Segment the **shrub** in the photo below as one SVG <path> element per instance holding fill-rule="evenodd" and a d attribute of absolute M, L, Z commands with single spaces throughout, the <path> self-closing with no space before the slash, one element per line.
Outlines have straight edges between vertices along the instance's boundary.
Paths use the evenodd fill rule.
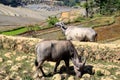
<path fill-rule="evenodd" d="M 87 20 L 83 17 L 79 16 L 79 17 L 75 19 L 75 22 L 81 22 Z"/>
<path fill-rule="evenodd" d="M 98 75 L 96 76 L 103 76 L 104 75 L 99 69 L 96 74 Z"/>
<path fill-rule="evenodd" d="M 35 24 L 37 25 L 28 25 L 27 28 L 28 31 L 33 31 L 40 30 L 40 29 L 39 25 Z"/>
<path fill-rule="evenodd" d="M 49 16 L 47 20 L 49 28 L 50 27 L 52 27 L 55 23 L 59 21 L 56 16 L 51 17 L 53 16 Z"/>

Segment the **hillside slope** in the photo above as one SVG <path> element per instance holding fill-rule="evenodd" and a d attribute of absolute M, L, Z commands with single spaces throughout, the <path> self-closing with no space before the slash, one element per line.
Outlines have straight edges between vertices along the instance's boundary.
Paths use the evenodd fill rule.
<path fill-rule="evenodd" d="M 6 25 L 6 27 L 10 26 L 14 27 L 15 26 L 19 26 L 29 24 L 35 24 L 40 22 L 46 19 L 47 17 L 48 19 L 48 16 L 57 14 L 58 13 L 60 12 L 52 11 L 44 11 L 46 10 L 42 11 L 38 11 L 26 8 L 18 7 L 14 8 L 9 6 L 7 6 L 0 4 L 0 27 L 5 27 Z"/>

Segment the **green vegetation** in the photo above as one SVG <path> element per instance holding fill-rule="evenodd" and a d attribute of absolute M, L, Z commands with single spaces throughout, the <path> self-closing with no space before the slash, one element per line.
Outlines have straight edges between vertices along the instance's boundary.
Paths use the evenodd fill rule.
<path fill-rule="evenodd" d="M 48 27 L 52 27 L 55 23 L 59 21 L 57 17 L 55 16 L 49 16 L 47 20 L 48 24 Z"/>
<path fill-rule="evenodd" d="M 94 27 L 92 28 L 96 27 L 109 25 L 115 23 L 115 17 L 113 15 L 112 17 L 110 16 L 111 17 L 105 16 L 99 16 L 101 17 L 97 16 L 99 17 L 90 18 L 78 17 L 77 20 L 76 18 L 74 22 L 77 23 L 81 23 L 80 24 L 85 26 L 86 27 Z M 77 25 L 78 25 L 79 24 L 77 24 Z"/>
<path fill-rule="evenodd" d="M 35 73 L 35 70 L 34 61 L 36 57 L 37 56 L 33 53 L 26 53 L 15 51 L 10 50 L 0 49 L 0 73 L 1 71 L 0 76 L 0 80 L 4 79 L 8 78 L 6 79 L 12 80 L 10 79 L 19 80 L 34 80 L 33 77 Z M 103 78 L 108 77 L 114 76 L 117 79 L 115 80 L 119 80 L 119 75 L 116 75 L 116 72 L 119 72 L 120 68 L 119 69 L 120 64 L 119 63 L 107 62 L 106 62 L 102 60 L 96 61 L 91 62 L 90 60 L 87 60 L 87 64 L 92 65 L 95 70 L 95 74 L 90 75 L 90 77 L 81 77 L 85 79 L 86 79 L 86 78 L 90 80 L 99 80 Z M 45 72 L 45 74 L 50 75 L 52 76 L 45 77 L 46 80 L 51 80 L 53 76 L 52 75 L 51 73 L 52 73 L 54 68 L 53 64 L 46 62 L 42 65 L 44 66 L 43 68 Z M 61 80 L 68 80 L 69 77 L 72 76 L 76 79 L 74 80 L 79 80 L 79 78 L 77 78 L 73 75 L 68 76 L 63 74 L 67 74 L 65 73 L 64 73 L 60 75 L 64 76 L 64 79 Z M 108 72 L 108 73 L 110 72 L 111 75 L 104 75 L 106 74 L 101 70 L 109 71 Z M 60 65 L 64 65 L 64 62 L 61 62 Z M 61 67 L 58 67 L 58 71 L 61 70 L 63 70 L 59 68 Z M 91 70 L 88 68 L 86 68 L 87 71 Z M 70 64 L 71 66 L 71 61 Z"/>
<path fill-rule="evenodd" d="M 14 36 L 20 34 L 31 31 L 35 31 L 40 30 L 40 27 L 37 25 L 30 25 L 26 27 L 22 27 L 15 29 L 1 32 L 1 34 Z"/>
<path fill-rule="evenodd" d="M 47 29 L 53 27 L 55 23 L 59 21 L 57 18 L 57 17 L 54 16 L 53 18 L 52 16 L 48 18 L 47 21 L 48 25 L 46 26 L 41 27 L 38 25 L 30 25 L 25 27 L 21 27 L 16 29 L 5 31 L 1 32 L 1 34 L 8 35 L 12 35 L 13 36 L 21 34 L 27 32 L 41 30 Z M 77 20 L 76 18 L 74 22 L 77 23 L 75 22 L 79 23 L 76 25 L 81 24 L 87 27 L 97 27 L 107 25 L 113 24 L 115 21 L 115 17 L 114 16 L 110 17 L 102 16 L 99 17 L 99 16 L 94 18 L 90 18 L 78 17 Z"/>
<path fill-rule="evenodd" d="M 21 27 L 23 28 L 20 28 L 13 30 L 2 32 L 2 34 L 8 35 L 12 35 L 12 36 L 20 34 L 25 32 L 29 30 L 25 27 Z"/>
<path fill-rule="evenodd" d="M 23 80 L 35 80 L 31 78 L 31 76 L 26 76 L 21 79 Z"/>
<path fill-rule="evenodd" d="M 35 57 L 30 58 L 32 57 L 29 56 L 35 56 L 32 54 L 26 54 L 21 52 L 17 52 L 8 50 L 0 50 L 0 57 L 1 55 L 0 59 L 4 60 L 1 62 L 0 61 L 0 72 L 1 72 L 0 76 L 1 76 L 1 74 L 5 76 L 1 77 L 0 78 L 0 80 L 5 78 L 6 75 L 6 78 L 9 74 L 9 79 L 13 79 L 20 80 L 20 76 L 22 80 L 33 80 L 31 75 L 32 73 L 31 68 L 32 70 L 32 66 L 35 65 L 30 63 L 34 63 L 34 59 Z M 29 59 L 31 58 L 31 60 Z M 2 70 L 2 73 L 1 71 Z"/>
<path fill-rule="evenodd" d="M 90 20 L 90 18 L 86 18 L 79 16 L 80 17 L 76 18 L 74 22 L 83 22 L 87 20 Z"/>
<path fill-rule="evenodd" d="M 120 5 L 120 0 L 95 0 L 96 4 L 96 7 L 97 5 L 100 9 L 99 10 L 100 14 L 106 15 L 110 15 L 115 12 L 118 11 L 120 11 L 120 7 L 119 3 Z"/>
<path fill-rule="evenodd" d="M 96 73 L 97 76 L 103 76 L 105 74 L 102 74 L 102 73 L 99 69 Z"/>
<path fill-rule="evenodd" d="M 104 26 L 109 25 L 115 23 L 115 21 L 114 17 L 96 17 L 96 18 L 91 20 L 87 23 L 84 24 L 85 26 L 94 27 Z"/>

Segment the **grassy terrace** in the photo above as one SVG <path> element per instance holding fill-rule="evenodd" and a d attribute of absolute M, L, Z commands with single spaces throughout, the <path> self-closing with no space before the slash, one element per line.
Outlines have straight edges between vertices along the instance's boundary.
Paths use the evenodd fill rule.
<path fill-rule="evenodd" d="M 34 80 L 33 77 L 35 73 L 35 70 L 34 61 L 36 57 L 36 55 L 32 53 L 25 53 L 19 52 L 8 50 L 6 50 L 0 49 L 0 80 L 29 80 Z M 87 74 L 83 75 L 83 76 L 81 80 L 83 79 L 84 80 L 103 80 L 101 79 L 108 80 L 119 80 L 120 78 L 120 71 L 119 73 L 120 69 L 120 64 L 115 63 L 111 62 L 107 62 L 100 60 L 101 61 L 96 61 L 90 62 L 90 60 L 87 60 L 87 64 L 93 66 L 92 70 L 95 70 L 95 73 L 93 74 L 89 73 L 92 75 Z M 43 66 L 45 73 L 48 74 L 52 73 L 54 68 L 54 63 L 46 62 L 45 62 Z M 72 76 L 74 78 L 76 77 L 73 75 L 68 76 L 63 74 L 67 74 L 65 72 L 61 74 L 63 77 L 63 79 L 61 79 L 62 80 L 72 80 L 67 78 L 70 78 Z M 46 77 L 45 76 L 45 80 L 53 80 L 53 75 L 50 76 Z M 60 65 L 65 65 L 64 64 L 64 62 L 61 62 Z M 88 72 L 89 72 L 89 69 L 91 72 L 91 68 L 87 68 Z M 80 79 L 75 78 L 77 79 L 71 79 L 74 80 L 80 80 Z M 58 67 L 58 71 L 60 70 L 60 66 Z M 58 79 L 56 80 L 60 80 L 60 79 L 58 77 Z M 72 64 L 70 61 L 70 65 Z M 40 78 L 39 80 L 41 80 Z M 62 68 L 61 69 L 62 71 Z"/>
<path fill-rule="evenodd" d="M 17 28 L 12 30 L 9 30 L 1 32 L 1 34 L 14 36 L 20 34 L 30 31 L 33 31 L 34 29 L 34 31 L 42 29 L 37 25 L 29 25 L 31 26 Z"/>
<path fill-rule="evenodd" d="M 5 35 L 10 35 L 14 36 L 25 32 L 29 30 L 25 27 L 22 27 L 20 28 L 8 31 L 5 31 L 1 33 Z"/>
<path fill-rule="evenodd" d="M 115 17 L 113 16 L 110 17 L 109 15 L 109 17 L 105 16 L 99 16 L 101 17 L 97 17 L 90 19 L 91 18 L 85 19 L 78 18 L 75 24 L 75 25 L 79 25 L 79 24 L 83 25 L 87 27 L 91 27 L 95 28 L 96 27 L 109 25 L 115 23 Z"/>

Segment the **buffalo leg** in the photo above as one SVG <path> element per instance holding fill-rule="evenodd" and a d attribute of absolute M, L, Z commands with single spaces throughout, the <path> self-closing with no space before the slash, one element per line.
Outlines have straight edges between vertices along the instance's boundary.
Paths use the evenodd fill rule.
<path fill-rule="evenodd" d="M 54 69 L 54 73 L 56 73 L 57 72 L 57 68 L 60 63 L 60 61 L 57 61 Z"/>
<path fill-rule="evenodd" d="M 38 63 L 37 70 L 41 69 L 39 70 L 41 71 L 43 76 L 45 76 L 45 74 L 42 68 L 43 61 L 41 61 Z"/>
<path fill-rule="evenodd" d="M 64 60 L 65 62 L 66 67 L 68 74 L 70 72 L 69 69 L 69 58 L 68 60 Z"/>

